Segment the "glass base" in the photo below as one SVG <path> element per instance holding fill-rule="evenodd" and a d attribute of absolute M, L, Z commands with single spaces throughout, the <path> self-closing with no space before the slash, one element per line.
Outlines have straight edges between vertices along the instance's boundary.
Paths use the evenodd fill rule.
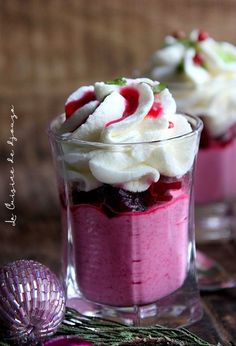
<path fill-rule="evenodd" d="M 95 303 L 87 300 L 81 295 L 79 291 L 70 286 L 72 282 L 67 285 L 68 291 L 67 306 L 75 309 L 85 316 L 90 316 L 103 318 L 127 325 L 132 326 L 149 326 L 158 324 L 167 327 L 175 328 L 187 326 L 201 319 L 202 315 L 202 309 L 199 294 L 195 280 L 185 279 L 185 282 L 182 287 L 171 294 L 170 295 L 151 304 L 143 306 L 136 305 L 131 307 L 117 307 Z"/>
<path fill-rule="evenodd" d="M 210 204 L 196 205 L 195 215 L 196 241 L 197 243 L 209 241 L 229 240 L 233 237 L 233 233 L 232 226 L 233 219 L 232 204 L 230 203 L 212 203 Z"/>

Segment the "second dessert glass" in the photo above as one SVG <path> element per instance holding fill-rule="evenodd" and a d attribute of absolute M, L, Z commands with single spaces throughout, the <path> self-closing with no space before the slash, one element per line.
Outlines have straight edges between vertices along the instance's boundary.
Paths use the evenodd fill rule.
<path fill-rule="evenodd" d="M 155 52 L 146 75 L 159 80 L 167 84 L 175 99 L 179 112 L 185 112 L 199 116 L 203 120 L 204 126 L 200 143 L 200 148 L 196 167 L 195 184 L 196 218 L 196 241 L 225 240 L 232 238 L 235 229 L 236 201 L 236 106 L 235 98 L 236 88 L 236 47 L 227 42 L 219 42 L 210 37 L 206 31 L 194 30 L 188 35 L 182 31 L 178 31 L 166 37 L 164 43 L 164 47 Z"/>
<path fill-rule="evenodd" d="M 196 278 L 195 259 L 193 184 L 192 174 L 202 126 L 201 120 L 192 116 L 185 116 L 193 131 L 174 138 L 152 142 L 108 144 L 85 141 L 59 135 L 57 131 L 66 117 L 62 114 L 52 122 L 49 133 L 58 179 L 64 235 L 64 276 L 68 299 L 68 305 L 77 308 L 83 315 L 98 316 L 131 325 L 144 325 L 159 324 L 171 327 L 185 326 L 201 318 L 202 312 Z M 143 192 L 133 192 L 113 184 L 113 175 L 118 171 L 122 173 L 127 167 L 132 175 L 131 157 L 139 157 L 141 167 L 145 157 L 148 155 L 154 166 L 159 160 L 168 165 L 168 171 L 176 164 L 174 155 L 170 155 L 174 149 L 183 154 L 181 162 L 189 168 L 183 176 L 166 176 L 162 173 L 158 181 L 153 183 Z M 95 171 L 101 160 L 110 163 L 108 168 L 99 169 L 99 180 L 103 181 L 104 174 L 107 182 L 88 190 L 85 185 L 93 186 L 93 178 L 89 170 Z M 89 152 L 94 162 L 89 164 L 84 158 Z M 152 181 L 150 170 L 147 166 L 147 173 Z M 191 153 L 185 148 L 191 148 Z M 106 179 L 110 176 L 110 183 Z M 80 159 L 78 166 L 78 154 Z"/>
<path fill-rule="evenodd" d="M 212 136 L 208 129 L 208 125 L 212 120 L 207 111 L 206 105 L 206 110 L 197 112 L 197 115 L 202 119 L 205 124 L 201 136 L 195 174 L 195 198 L 196 208 L 195 212 L 196 216 L 196 239 L 200 242 L 212 240 L 225 240 L 229 239 L 233 236 L 236 193 L 236 185 L 235 181 L 236 173 L 236 124 L 234 124 L 222 134 L 216 137 Z M 188 102 L 193 98 L 206 101 L 206 95 L 210 92 L 207 90 L 212 89 L 212 93 L 221 95 L 225 85 L 220 81 L 214 85 L 203 84 L 197 88 L 181 83 L 170 83 L 169 87 L 178 104 L 179 109 L 186 109 L 191 112 L 197 111 L 194 109 L 195 103 L 192 107 Z M 226 87 L 236 92 L 236 80 L 229 80 Z M 219 114 L 219 123 L 221 118 L 228 118 L 227 114 Z M 230 103 L 228 112 L 233 112 L 234 108 L 230 109 Z M 236 104 L 234 106 L 236 113 Z"/>

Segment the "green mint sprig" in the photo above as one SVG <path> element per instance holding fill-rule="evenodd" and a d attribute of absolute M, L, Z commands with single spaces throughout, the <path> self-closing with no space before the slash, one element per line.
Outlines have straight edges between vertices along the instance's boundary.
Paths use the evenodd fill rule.
<path fill-rule="evenodd" d="M 160 93 L 162 91 L 168 87 L 164 84 L 162 83 L 157 84 L 159 85 L 154 85 L 152 88 L 154 94 Z"/>
<path fill-rule="evenodd" d="M 180 38 L 179 37 L 178 42 L 184 45 L 185 46 L 190 48 L 191 47 L 197 50 L 198 44 L 198 42 L 191 40 L 193 39 L 187 38 Z"/>
<path fill-rule="evenodd" d="M 114 85 L 123 86 L 127 84 L 127 80 L 123 77 L 119 77 L 121 78 L 118 78 L 111 80 L 106 81 L 105 84 Z"/>

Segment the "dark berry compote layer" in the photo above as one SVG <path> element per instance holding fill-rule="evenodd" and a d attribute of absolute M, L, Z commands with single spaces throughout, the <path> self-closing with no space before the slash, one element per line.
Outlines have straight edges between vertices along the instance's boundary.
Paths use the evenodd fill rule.
<path fill-rule="evenodd" d="M 92 205 L 98 208 L 110 218 L 126 212 L 144 212 L 154 207 L 171 201 L 178 192 L 183 193 L 188 192 L 188 188 L 190 185 L 191 174 L 189 172 L 179 179 L 170 177 L 161 176 L 158 182 L 152 184 L 146 191 L 140 192 L 131 192 L 121 188 L 114 187 L 105 183 L 100 187 L 87 192 L 78 190 L 78 184 L 73 183 L 70 188 L 70 196 L 72 208 L 79 205 Z M 61 196 L 61 202 L 65 207 L 65 199 L 62 193 Z"/>
<path fill-rule="evenodd" d="M 236 137 L 236 123 L 235 125 L 231 126 L 225 134 L 217 137 L 213 137 L 207 129 L 204 125 L 201 135 L 200 142 L 200 149 L 223 148 L 231 144 Z M 205 117 L 201 116 L 200 117 L 203 121 L 204 123 L 204 118 Z"/>

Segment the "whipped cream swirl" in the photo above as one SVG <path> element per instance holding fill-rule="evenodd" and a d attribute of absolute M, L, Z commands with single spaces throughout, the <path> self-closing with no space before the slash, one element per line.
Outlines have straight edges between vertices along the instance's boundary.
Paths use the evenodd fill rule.
<path fill-rule="evenodd" d="M 67 180 L 79 182 L 79 190 L 89 191 L 96 188 L 105 183 L 134 192 L 146 190 L 153 182 L 157 182 L 161 175 L 172 177 L 181 177 L 190 169 L 193 163 L 197 148 L 197 134 L 173 140 L 157 143 L 153 141 L 165 140 L 193 132 L 191 126 L 183 115 L 176 113 L 176 104 L 169 91 L 159 83 L 146 78 L 134 79 L 123 79 L 106 82 L 98 82 L 93 86 L 84 86 L 75 91 L 68 99 L 65 106 L 65 120 L 57 130 L 60 134 L 66 140 L 62 141 L 63 153 L 60 159 L 64 161 Z"/>
<path fill-rule="evenodd" d="M 213 137 L 222 136 L 236 121 L 236 101 L 235 97 L 236 89 L 236 47 L 228 42 L 218 42 L 208 36 L 206 32 L 195 30 L 187 37 L 184 33 L 180 33 L 174 36 L 166 36 L 163 48 L 155 52 L 151 59 L 149 70 L 147 74 L 152 78 L 160 80 L 168 83 L 169 87 L 175 98 L 178 110 L 187 112 L 205 117 L 204 122 L 209 131 Z"/>

